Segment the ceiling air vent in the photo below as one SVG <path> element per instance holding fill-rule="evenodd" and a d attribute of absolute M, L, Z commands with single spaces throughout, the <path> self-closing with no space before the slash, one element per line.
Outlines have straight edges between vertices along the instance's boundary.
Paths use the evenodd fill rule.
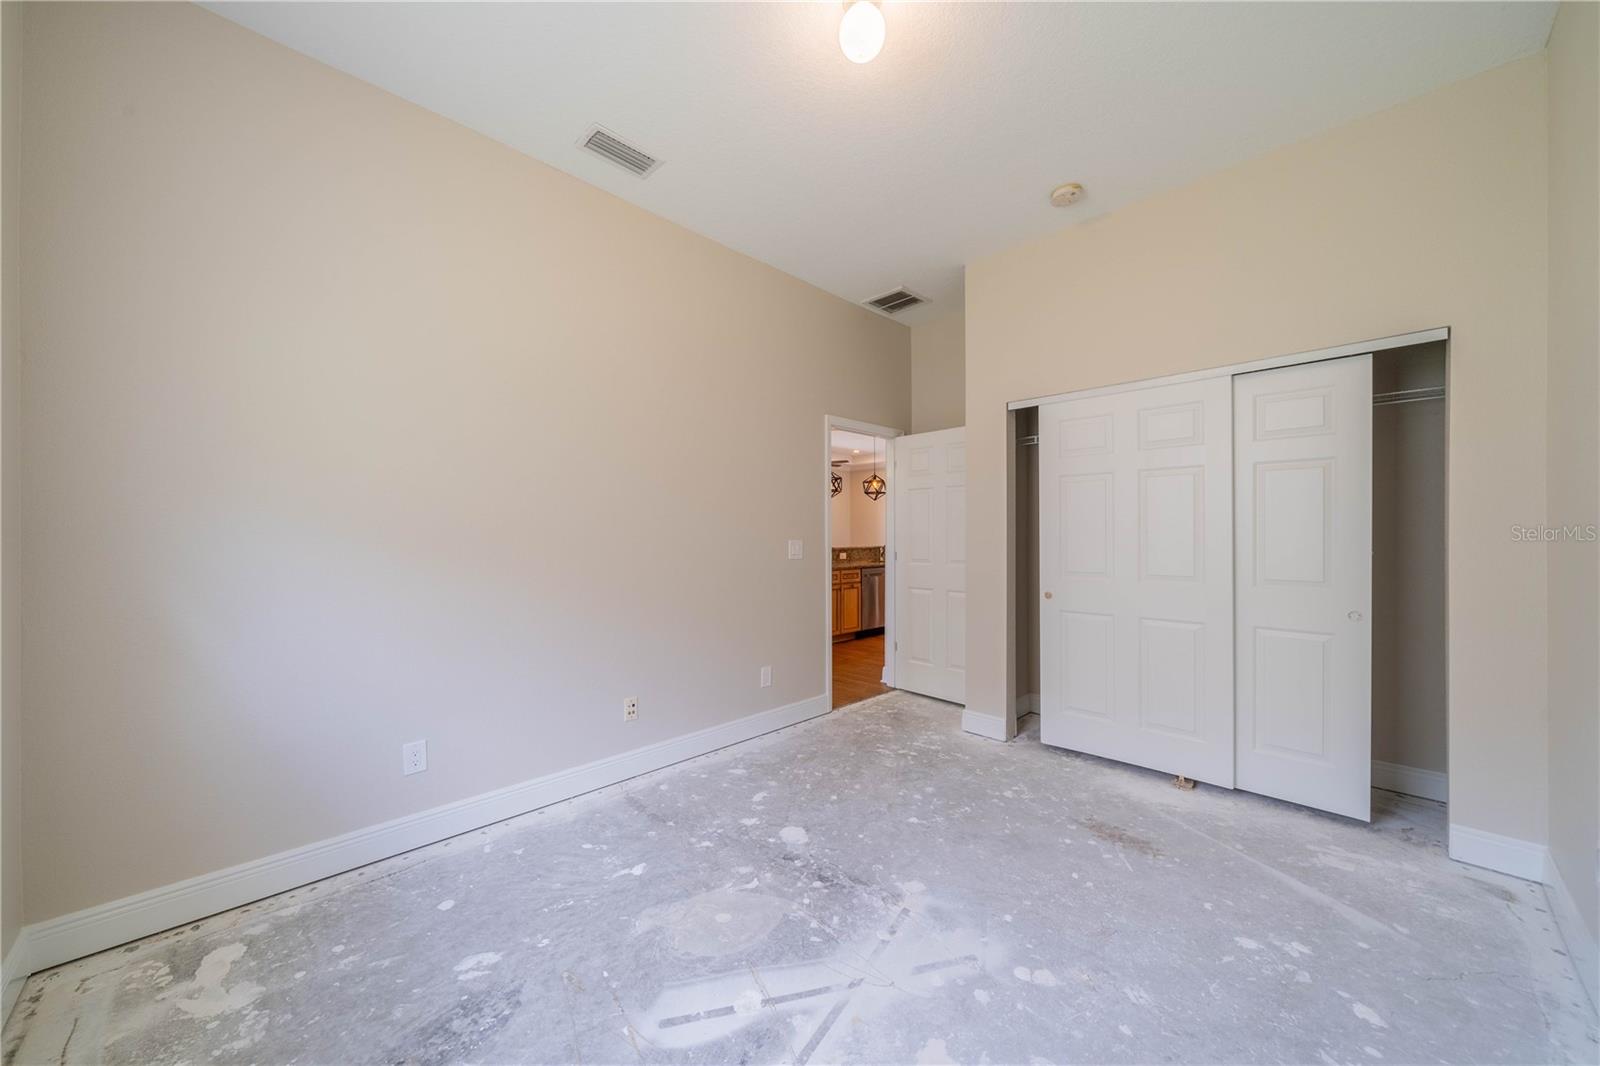
<path fill-rule="evenodd" d="M 620 138 L 601 127 L 595 126 L 580 143 L 586 149 L 639 177 L 646 177 L 661 165 L 661 160 L 627 143 Z"/>
<path fill-rule="evenodd" d="M 923 298 L 905 289 L 899 289 L 865 301 L 866 305 L 875 309 L 891 315 L 926 302 Z"/>

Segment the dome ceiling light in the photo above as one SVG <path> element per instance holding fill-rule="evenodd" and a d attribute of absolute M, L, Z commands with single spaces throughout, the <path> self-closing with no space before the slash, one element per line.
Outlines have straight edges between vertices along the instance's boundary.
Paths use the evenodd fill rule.
<path fill-rule="evenodd" d="M 872 0 L 856 0 L 848 4 L 839 26 L 839 44 L 845 56 L 853 63 L 864 64 L 876 58 L 883 46 L 886 33 L 885 19 L 881 10 Z"/>

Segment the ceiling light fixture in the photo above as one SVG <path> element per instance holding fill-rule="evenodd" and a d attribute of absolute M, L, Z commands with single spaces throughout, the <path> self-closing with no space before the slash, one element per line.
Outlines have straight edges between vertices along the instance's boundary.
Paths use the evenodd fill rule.
<path fill-rule="evenodd" d="M 1051 205 L 1057 207 L 1067 207 L 1077 202 L 1084 194 L 1085 190 L 1081 184 L 1074 182 L 1060 185 L 1052 190 L 1049 197 Z"/>
<path fill-rule="evenodd" d="M 845 56 L 852 62 L 859 64 L 870 62 L 878 55 L 884 44 L 886 29 L 883 13 L 877 5 L 869 0 L 853 0 L 846 9 L 839 26 L 839 44 Z"/>

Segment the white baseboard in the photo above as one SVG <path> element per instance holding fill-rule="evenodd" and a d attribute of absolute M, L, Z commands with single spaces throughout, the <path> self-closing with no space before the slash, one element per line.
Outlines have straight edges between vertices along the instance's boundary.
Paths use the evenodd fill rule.
<path fill-rule="evenodd" d="M 1546 895 L 1569 956 L 1587 993 L 1592 1008 L 1600 1011 L 1600 940 L 1584 919 L 1562 876 L 1559 866 L 1552 860 L 1549 864 L 1549 878 L 1546 884 Z"/>
<path fill-rule="evenodd" d="M 1005 720 L 999 716 L 975 711 L 969 708 L 964 708 L 962 714 L 962 727 L 965 731 L 994 740 L 1003 741 L 1009 740 Z"/>
<path fill-rule="evenodd" d="M 1448 778 L 1446 773 L 1386 762 L 1373 760 L 1371 766 L 1371 785 L 1377 788 L 1445 803 L 1448 795 Z"/>
<path fill-rule="evenodd" d="M 467 832 L 828 713 L 831 700 L 825 694 L 432 809 L 25 927 L 28 970 L 35 972 Z"/>
<path fill-rule="evenodd" d="M 19 931 L 11 948 L 0 962 L 0 1028 L 8 1020 L 27 978 L 33 971 L 29 948 L 29 934 L 27 928 Z"/>
<path fill-rule="evenodd" d="M 1449 827 L 1448 855 L 1454 860 L 1537 882 L 1543 883 L 1547 878 L 1548 851 L 1545 845 L 1492 833 L 1452 823 Z"/>

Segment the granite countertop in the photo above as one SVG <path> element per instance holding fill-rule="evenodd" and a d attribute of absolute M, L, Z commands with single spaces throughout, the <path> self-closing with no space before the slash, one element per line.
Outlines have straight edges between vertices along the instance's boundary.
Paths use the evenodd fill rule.
<path fill-rule="evenodd" d="M 883 566 L 885 559 L 885 546 L 873 546 L 871 547 L 855 547 L 834 549 L 830 551 L 832 569 L 839 570 L 865 568 Z M 840 559 L 842 553 L 846 558 Z"/>

